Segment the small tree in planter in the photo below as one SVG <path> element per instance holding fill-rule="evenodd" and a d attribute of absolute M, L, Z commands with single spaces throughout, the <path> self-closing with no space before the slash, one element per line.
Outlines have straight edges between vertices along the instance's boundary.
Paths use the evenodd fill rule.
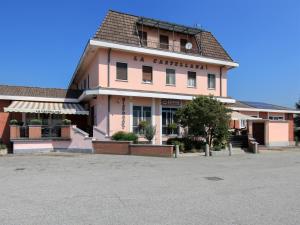
<path fill-rule="evenodd" d="M 147 121 L 143 120 L 141 122 L 140 120 L 139 127 L 140 133 L 142 133 L 143 134 L 145 130 L 145 129 L 148 125 L 149 123 Z"/>
<path fill-rule="evenodd" d="M 61 137 L 63 138 L 70 139 L 71 137 L 71 122 L 72 124 L 71 120 L 67 119 L 64 119 L 62 122 L 63 125 L 61 127 Z"/>
<path fill-rule="evenodd" d="M 30 124 L 29 127 L 29 138 L 32 139 L 37 139 L 41 138 L 42 134 L 41 128 L 42 122 L 40 119 L 32 119 L 29 124 Z"/>
<path fill-rule="evenodd" d="M 146 139 L 147 139 L 150 144 L 153 139 L 156 133 L 156 127 L 151 125 L 152 124 L 150 124 L 146 126 L 144 130 L 144 134 Z"/>
<path fill-rule="evenodd" d="M 170 129 L 170 134 L 173 134 L 174 130 L 176 133 L 177 128 L 178 130 L 178 125 L 175 123 L 170 123 L 168 126 L 169 131 Z"/>
<path fill-rule="evenodd" d="M 20 138 L 20 128 L 19 123 L 16 119 L 12 119 L 12 121 L 11 119 L 9 123 L 10 125 L 10 139 L 16 139 Z"/>

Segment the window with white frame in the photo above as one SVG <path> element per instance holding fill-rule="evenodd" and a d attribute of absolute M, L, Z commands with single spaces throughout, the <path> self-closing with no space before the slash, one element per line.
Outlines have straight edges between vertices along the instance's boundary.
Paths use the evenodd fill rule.
<path fill-rule="evenodd" d="M 282 116 L 269 116 L 269 120 L 278 121 L 283 121 L 284 119 L 284 117 Z"/>
<path fill-rule="evenodd" d="M 196 87 L 196 72 L 194 72 L 188 71 L 188 87 Z"/>
<path fill-rule="evenodd" d="M 240 128 L 246 128 L 247 124 L 247 120 L 240 120 Z"/>
<path fill-rule="evenodd" d="M 176 82 L 175 75 L 175 70 L 173 69 L 166 69 L 166 83 L 167 85 L 171 85 L 175 86 Z"/>
<path fill-rule="evenodd" d="M 140 126 L 141 125 L 141 121 L 145 121 L 149 124 L 151 124 L 152 119 L 151 121 L 152 115 L 151 106 L 133 106 L 133 119 L 132 123 L 133 127 L 133 132 L 137 134 L 139 134 L 143 133 L 143 131 Z"/>
<path fill-rule="evenodd" d="M 163 108 L 162 109 L 162 134 L 165 135 L 178 135 L 179 133 L 179 127 L 174 123 L 174 119 L 177 108 L 169 108 L 165 107 Z"/>
<path fill-rule="evenodd" d="M 216 87 L 216 76 L 213 74 L 208 74 L 208 89 L 215 89 Z"/>

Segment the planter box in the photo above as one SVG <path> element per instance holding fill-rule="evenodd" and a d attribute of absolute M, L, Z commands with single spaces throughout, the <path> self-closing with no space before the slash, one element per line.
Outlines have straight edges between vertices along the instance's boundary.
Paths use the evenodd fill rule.
<path fill-rule="evenodd" d="M 41 130 L 41 126 L 39 125 L 29 125 L 29 139 L 40 139 L 42 135 L 40 134 L 42 134 Z"/>
<path fill-rule="evenodd" d="M 8 152 L 7 149 L 0 149 L 0 156 L 7 155 Z"/>
<path fill-rule="evenodd" d="M 229 151 L 227 150 L 222 150 L 218 151 L 211 151 L 211 156 L 229 156 Z"/>
<path fill-rule="evenodd" d="M 64 125 L 66 126 L 61 126 L 61 138 L 68 139 L 72 138 L 71 137 L 71 126 L 69 125 Z"/>
<path fill-rule="evenodd" d="M 11 140 L 15 139 L 19 139 L 20 137 L 20 126 L 18 125 L 10 125 L 10 138 Z"/>
<path fill-rule="evenodd" d="M 130 154 L 132 155 L 143 156 L 147 156 L 166 157 L 173 157 L 173 150 L 174 146 L 172 145 L 160 145 L 142 144 L 131 144 L 130 147 Z"/>

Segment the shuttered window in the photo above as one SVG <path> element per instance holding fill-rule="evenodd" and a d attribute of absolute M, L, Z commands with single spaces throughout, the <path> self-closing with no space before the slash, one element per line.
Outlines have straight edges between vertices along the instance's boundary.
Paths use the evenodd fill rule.
<path fill-rule="evenodd" d="M 127 63 L 123 63 L 117 62 L 116 65 L 117 69 L 117 73 L 116 78 L 118 80 L 123 80 L 127 81 Z"/>
<path fill-rule="evenodd" d="M 152 83 L 152 67 L 148 66 L 143 66 L 143 78 L 142 78 L 144 83 Z"/>
<path fill-rule="evenodd" d="M 176 83 L 175 74 L 175 70 L 173 69 L 166 69 L 166 84 L 169 85 L 174 85 L 174 87 Z"/>
<path fill-rule="evenodd" d="M 211 89 L 215 89 L 216 87 L 216 78 L 214 74 L 208 74 L 208 88 Z"/>
<path fill-rule="evenodd" d="M 190 72 L 189 70 L 188 75 L 188 87 L 196 87 L 196 72 Z"/>
<path fill-rule="evenodd" d="M 165 49 L 169 49 L 169 37 L 164 35 L 160 35 L 160 48 Z"/>

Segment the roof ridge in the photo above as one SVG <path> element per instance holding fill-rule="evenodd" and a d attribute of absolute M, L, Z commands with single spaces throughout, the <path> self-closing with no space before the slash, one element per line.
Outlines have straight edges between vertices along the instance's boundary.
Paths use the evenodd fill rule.
<path fill-rule="evenodd" d="M 12 85 L 4 84 L 0 84 L 1 87 L 7 87 L 22 88 L 30 88 L 43 89 L 47 89 L 58 90 L 62 90 L 66 91 L 71 89 L 64 88 L 60 88 L 44 87 L 31 86 L 17 85 Z"/>

